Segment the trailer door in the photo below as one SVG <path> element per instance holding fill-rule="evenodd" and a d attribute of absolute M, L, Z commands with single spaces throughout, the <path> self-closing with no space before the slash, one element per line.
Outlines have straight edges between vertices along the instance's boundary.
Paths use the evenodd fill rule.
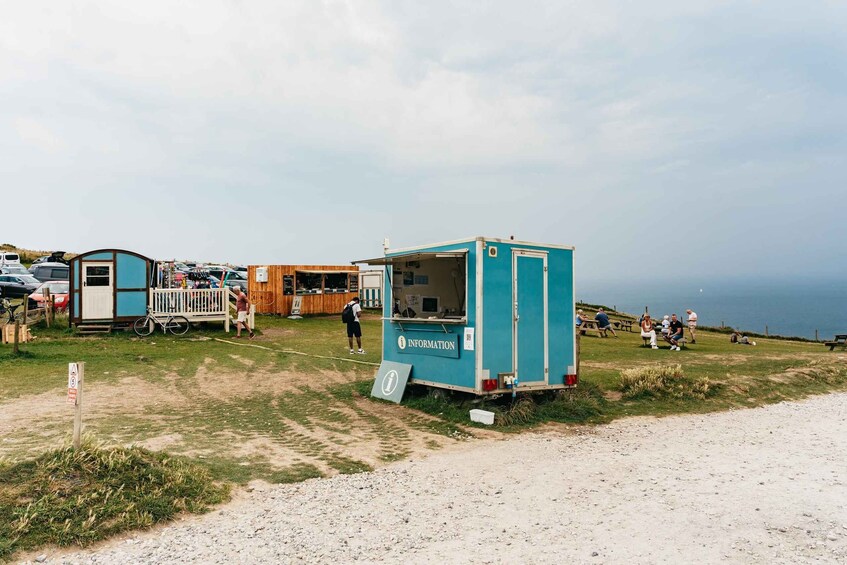
<path fill-rule="evenodd" d="M 520 385 L 547 384 L 548 371 L 547 266 L 547 254 L 543 252 L 515 249 L 513 253 L 513 299 L 514 305 L 513 328 L 513 367 Z"/>

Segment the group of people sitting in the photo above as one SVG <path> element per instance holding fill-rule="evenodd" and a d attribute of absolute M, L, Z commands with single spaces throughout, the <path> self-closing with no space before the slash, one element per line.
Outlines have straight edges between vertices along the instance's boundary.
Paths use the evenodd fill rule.
<path fill-rule="evenodd" d="M 606 337 L 606 332 L 611 332 L 616 338 L 617 335 L 608 316 L 601 306 L 593 319 L 597 322 L 597 328 L 599 329 L 601 337 Z M 578 328 L 582 325 L 584 321 L 589 319 L 585 314 L 582 309 L 578 309 L 575 320 L 576 327 Z M 579 335 L 584 335 L 586 330 L 581 330 Z"/>
<path fill-rule="evenodd" d="M 681 350 L 679 343 L 684 337 L 684 327 L 682 322 L 678 319 L 676 314 L 666 315 L 660 323 L 654 323 L 649 314 L 645 313 L 639 321 L 641 332 L 641 337 L 650 339 L 650 346 L 654 349 L 658 349 L 656 329 L 660 327 L 662 338 L 671 345 L 670 350 Z M 607 331 L 618 337 L 608 316 L 601 306 L 594 317 L 601 335 L 605 337 Z M 687 323 L 691 337 L 691 343 L 696 343 L 696 337 L 695 333 L 697 322 L 697 314 L 690 309 L 686 311 L 688 316 Z M 580 328 L 585 320 L 589 319 L 580 308 L 576 315 L 575 323 L 577 328 Z M 584 328 L 579 334 L 584 335 Z"/>
<path fill-rule="evenodd" d="M 640 320 L 641 338 L 650 338 L 650 345 L 652 349 L 658 349 L 656 328 L 660 326 L 660 331 L 664 340 L 670 343 L 670 350 L 680 351 L 681 349 L 679 342 L 684 338 L 684 327 L 682 322 L 675 313 L 670 316 L 665 315 L 660 323 L 654 323 L 649 314 L 645 313 Z M 691 337 L 691 343 L 696 343 L 696 337 L 695 333 L 697 322 L 697 314 L 690 309 L 686 311 L 688 316 L 687 323 Z"/>

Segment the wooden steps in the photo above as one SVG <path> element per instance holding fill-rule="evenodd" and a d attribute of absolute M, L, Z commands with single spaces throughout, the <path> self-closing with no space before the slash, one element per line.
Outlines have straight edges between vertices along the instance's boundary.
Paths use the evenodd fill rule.
<path fill-rule="evenodd" d="M 80 325 L 77 325 L 77 329 L 80 334 L 94 334 L 111 333 L 113 326 L 110 324 L 84 324 Z"/>

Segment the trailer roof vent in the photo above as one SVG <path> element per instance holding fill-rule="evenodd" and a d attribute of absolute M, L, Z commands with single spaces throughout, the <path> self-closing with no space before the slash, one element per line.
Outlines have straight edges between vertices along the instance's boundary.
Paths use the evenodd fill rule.
<path fill-rule="evenodd" d="M 498 257 L 497 256 L 497 247 L 495 246 L 489 246 L 488 249 L 488 253 L 489 257 L 494 258 Z"/>

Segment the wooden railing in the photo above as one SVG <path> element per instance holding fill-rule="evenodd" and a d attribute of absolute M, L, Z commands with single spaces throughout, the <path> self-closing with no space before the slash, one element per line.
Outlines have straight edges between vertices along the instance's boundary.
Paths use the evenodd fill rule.
<path fill-rule="evenodd" d="M 190 321 L 224 321 L 228 332 L 229 310 L 229 289 L 166 289 L 152 288 L 151 293 L 151 305 L 155 315 L 180 315 L 185 317 Z"/>
<path fill-rule="evenodd" d="M 166 289 L 152 288 L 151 293 L 151 304 L 155 315 L 182 315 L 192 322 L 207 321 L 223 321 L 227 332 L 231 324 L 237 319 L 234 300 L 236 296 L 229 288 L 217 289 Z M 248 321 L 249 326 L 254 328 L 255 312 L 255 307 L 251 305 Z"/>

